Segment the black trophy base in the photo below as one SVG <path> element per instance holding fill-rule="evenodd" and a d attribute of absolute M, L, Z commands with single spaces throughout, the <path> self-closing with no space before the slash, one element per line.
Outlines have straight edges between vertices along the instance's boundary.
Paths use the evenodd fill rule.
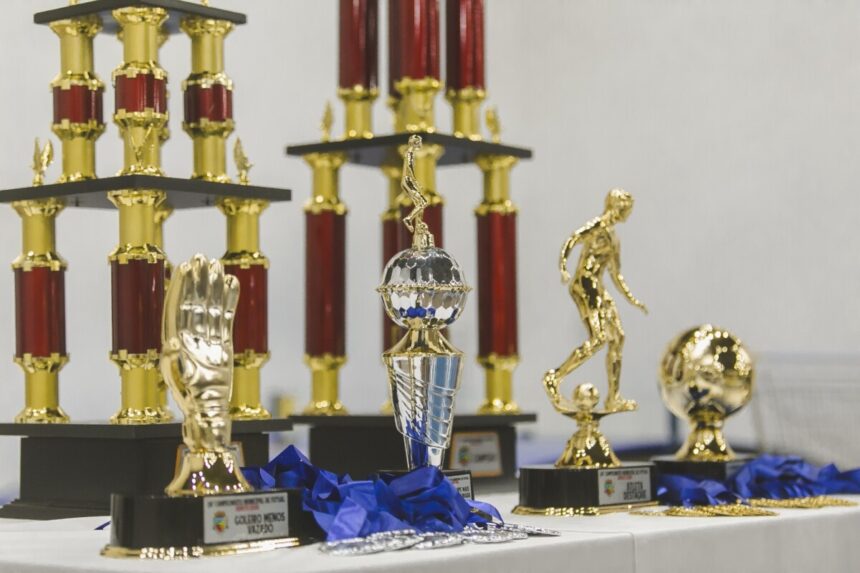
<path fill-rule="evenodd" d="M 310 513 L 302 510 L 302 489 L 280 489 L 236 494 L 193 497 L 169 497 L 165 495 L 135 496 L 116 494 L 111 498 L 111 542 L 101 553 L 106 556 L 160 559 L 179 559 L 211 555 L 223 555 L 261 551 L 289 547 L 320 540 L 325 536 Z"/>
<path fill-rule="evenodd" d="M 348 415 L 344 416 L 294 416 L 289 419 L 296 425 L 309 425 L 309 457 L 315 465 L 339 474 L 347 473 L 355 479 L 365 479 L 378 472 L 380 468 L 405 468 L 404 439 L 397 430 L 392 415 Z M 443 465 L 444 469 L 471 471 L 473 482 L 483 494 L 509 490 L 516 484 L 516 424 L 536 421 L 535 413 L 511 415 L 471 415 L 455 416 L 451 444 L 447 451 Z"/>
<path fill-rule="evenodd" d="M 729 478 L 748 462 L 756 457 L 750 454 L 738 454 L 734 460 L 728 461 L 690 461 L 678 460 L 673 455 L 656 456 L 650 460 L 655 464 L 660 475 L 680 475 L 694 479 L 723 481 Z"/>
<path fill-rule="evenodd" d="M 446 477 L 456 488 L 461 495 L 466 499 L 471 500 L 475 500 L 475 491 L 473 485 L 471 472 L 467 470 L 441 470 Z M 398 477 L 405 475 L 410 472 L 407 470 L 379 470 L 376 474 L 383 474 L 392 475 Z"/>
<path fill-rule="evenodd" d="M 19 498 L 0 508 L 0 518 L 47 519 L 109 515 L 111 494 L 154 495 L 163 494 L 164 488 L 174 476 L 179 448 L 182 444 L 180 423 L 144 425 L 115 425 L 99 423 L 51 424 L 18 424 L 0 423 L 0 435 L 21 436 L 20 491 Z M 264 466 L 269 459 L 268 433 L 292 429 L 292 424 L 286 419 L 233 422 L 233 441 L 240 444 L 244 465 Z"/>
<path fill-rule="evenodd" d="M 557 516 L 580 515 L 592 515 L 656 504 L 656 477 L 654 464 L 647 462 L 626 463 L 614 468 L 560 468 L 550 465 L 528 466 L 520 468 L 519 491 L 519 504 L 513 512 L 522 515 L 548 515 Z"/>

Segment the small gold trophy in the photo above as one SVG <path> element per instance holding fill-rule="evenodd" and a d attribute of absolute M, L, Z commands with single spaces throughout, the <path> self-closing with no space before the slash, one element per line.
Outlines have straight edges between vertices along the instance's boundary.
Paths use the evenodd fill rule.
<path fill-rule="evenodd" d="M 184 416 L 182 431 L 185 447 L 174 478 L 164 490 L 166 495 L 135 495 L 113 494 L 111 501 L 111 543 L 101 553 L 106 556 L 154 559 L 182 559 L 207 555 L 222 555 L 269 550 L 297 545 L 300 538 L 317 538 L 320 532 L 301 508 L 300 490 L 269 490 L 255 493 L 243 476 L 231 440 L 230 398 L 233 380 L 233 356 L 232 327 L 240 292 L 237 277 L 225 273 L 222 262 L 198 255 L 176 268 L 166 295 L 162 327 L 163 354 L 160 365 L 164 378 Z"/>
<path fill-rule="evenodd" d="M 687 475 L 703 479 L 724 480 L 752 457 L 736 455 L 725 439 L 722 431 L 724 420 L 742 408 L 752 397 L 754 378 L 753 360 L 739 338 L 724 329 L 706 324 L 686 330 L 669 344 L 660 366 L 660 388 L 663 401 L 675 416 L 688 420 L 692 428 L 684 444 L 674 456 L 661 456 L 653 458 L 660 472 Z"/>
<path fill-rule="evenodd" d="M 635 306 L 647 313 L 645 306 L 633 296 L 620 271 L 620 244 L 614 230 L 615 225 L 626 220 L 633 209 L 633 197 L 623 190 L 613 189 L 607 194 L 604 213 L 573 233 L 563 245 L 560 258 L 560 271 L 563 283 L 567 285 L 589 335 L 588 340 L 574 350 L 561 366 L 546 373 L 542 382 L 555 410 L 577 421 L 578 427 L 554 466 L 524 467 L 520 469 L 520 504 L 513 512 L 521 514 L 567 515 L 580 514 L 594 515 L 605 511 L 649 504 L 654 497 L 653 463 L 622 465 L 598 427 L 600 419 L 607 415 L 636 410 L 636 403 L 620 396 L 620 379 L 624 333 L 617 308 L 604 283 L 604 275 L 607 271 L 619 291 Z M 558 388 L 565 378 L 605 346 L 608 392 L 602 409 L 598 409 L 599 392 L 591 383 L 582 383 L 575 388 L 572 400 L 562 396 Z M 573 248 L 581 245 L 581 254 L 573 276 L 567 271 L 567 262 Z"/>

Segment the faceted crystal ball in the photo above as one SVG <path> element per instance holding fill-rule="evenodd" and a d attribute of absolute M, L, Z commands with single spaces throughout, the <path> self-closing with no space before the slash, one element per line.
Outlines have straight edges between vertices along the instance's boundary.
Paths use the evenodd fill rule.
<path fill-rule="evenodd" d="M 382 283 L 378 289 L 382 297 L 387 314 L 398 325 L 405 328 L 443 328 L 456 320 L 462 311 L 470 288 L 465 282 L 459 263 L 442 248 L 429 247 L 422 249 L 406 249 L 394 256 L 387 264 L 383 272 Z"/>
<path fill-rule="evenodd" d="M 754 375 L 752 358 L 738 338 L 725 330 L 707 324 L 686 331 L 670 343 L 662 362 L 660 370 L 660 382 L 663 401 L 676 416 L 696 422 L 719 422 L 744 406 L 751 399 Z"/>

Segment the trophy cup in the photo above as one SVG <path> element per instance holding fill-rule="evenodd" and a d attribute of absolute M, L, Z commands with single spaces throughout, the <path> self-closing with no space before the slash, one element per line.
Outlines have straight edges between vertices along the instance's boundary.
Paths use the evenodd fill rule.
<path fill-rule="evenodd" d="M 301 490 L 272 490 L 255 493 L 241 474 L 231 441 L 230 397 L 233 384 L 233 323 L 240 292 L 238 278 L 224 273 L 222 262 L 199 255 L 179 266 L 172 278 L 166 296 L 162 326 L 163 353 L 160 363 L 161 372 L 184 416 L 182 432 L 185 445 L 174 478 L 165 489 L 165 495 L 137 495 L 113 494 L 111 501 L 111 543 L 102 552 L 105 556 L 167 559 L 254 552 L 298 545 L 300 538 L 316 533 L 312 518 L 302 510 Z"/>
<path fill-rule="evenodd" d="M 614 230 L 615 225 L 626 220 L 632 210 L 634 198 L 624 190 L 614 189 L 606 197 L 604 213 L 573 233 L 562 247 L 560 262 L 562 281 L 566 284 L 585 324 L 589 339 L 573 351 L 561 366 L 546 373 L 542 382 L 555 410 L 577 421 L 578 427 L 554 466 L 521 467 L 519 484 L 520 502 L 513 512 L 519 514 L 564 515 L 596 515 L 603 512 L 651 504 L 656 495 L 652 463 L 622 464 L 599 429 L 599 421 L 607 415 L 636 410 L 635 401 L 623 399 L 620 394 L 620 376 L 624 334 L 617 309 L 603 282 L 604 272 L 608 271 L 616 286 L 630 303 L 646 312 L 645 306 L 633 296 L 620 271 L 620 245 Z M 598 409 L 599 392 L 592 384 L 582 383 L 575 388 L 572 400 L 563 397 L 558 389 L 562 380 L 605 346 L 607 354 L 608 393 L 602 409 Z M 582 252 L 573 277 L 567 271 L 567 259 L 575 245 L 581 245 Z"/>
<path fill-rule="evenodd" d="M 752 396 L 754 377 L 753 360 L 739 339 L 724 329 L 706 324 L 685 331 L 670 343 L 664 355 L 660 368 L 660 386 L 662 399 L 672 413 L 679 418 L 688 420 L 692 428 L 685 442 L 674 456 L 659 456 L 652 459 L 661 473 L 685 475 L 702 479 L 725 480 L 753 456 L 736 454 L 725 440 L 722 430 L 724 420 L 747 404 Z"/>
<path fill-rule="evenodd" d="M 388 372 L 390 392 L 397 430 L 403 436 L 407 465 L 410 471 L 426 465 L 443 469 L 445 453 L 450 444 L 453 425 L 455 397 L 459 386 L 463 354 L 446 340 L 440 331 L 454 322 L 462 312 L 470 288 L 465 282 L 459 263 L 446 251 L 435 246 L 434 238 L 423 218 L 423 211 L 428 204 L 414 171 L 415 154 L 421 149 L 421 137 L 412 135 L 404 156 L 402 187 L 414 206 L 402 222 L 412 234 L 412 246 L 395 255 L 385 266 L 382 283 L 378 290 L 389 318 L 407 331 L 403 338 L 382 355 Z M 471 475 L 468 470 L 447 470 L 446 474 L 465 497 L 472 497 Z"/>

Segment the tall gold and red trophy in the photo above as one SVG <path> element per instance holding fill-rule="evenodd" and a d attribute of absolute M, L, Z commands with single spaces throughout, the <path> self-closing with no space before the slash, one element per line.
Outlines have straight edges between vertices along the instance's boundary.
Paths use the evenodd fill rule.
<path fill-rule="evenodd" d="M 399 222 L 413 207 L 409 198 L 400 188 L 403 155 L 410 134 L 420 134 L 424 143 L 414 159 L 416 177 L 423 183 L 428 204 L 423 216 L 439 247 L 443 242 L 445 200 L 436 181 L 437 167 L 475 163 L 484 173 L 484 198 L 476 207 L 478 264 L 479 362 L 484 367 L 486 393 L 477 415 L 457 416 L 447 468 L 470 469 L 477 479 L 513 480 L 515 468 L 515 423 L 535 420 L 534 414 L 521 414 L 513 396 L 513 371 L 518 361 L 516 273 L 516 208 L 510 199 L 510 170 L 518 160 L 531 157 L 531 150 L 499 143 L 498 115 L 488 109 L 489 141 L 481 131 L 481 107 L 485 97 L 484 0 L 427 0 L 389 0 L 387 8 L 388 69 L 386 105 L 393 111 L 393 133 L 381 135 L 372 132 L 372 107 L 378 91 L 378 0 L 339 0 L 339 94 L 345 105 L 343 136 L 330 140 L 331 117 L 326 116 L 322 143 L 288 146 L 288 155 L 301 156 L 313 167 L 313 195 L 307 205 L 306 326 L 306 354 L 312 373 L 312 400 L 302 415 L 292 420 L 310 426 L 310 454 L 314 463 L 358 476 L 401 463 L 401 446 L 392 422 L 390 401 L 383 404 L 383 415 L 349 415 L 340 397 L 338 369 L 346 359 L 345 289 L 346 269 L 342 258 L 348 234 L 345 228 L 346 209 L 340 198 L 338 175 L 343 165 L 361 165 L 381 169 L 387 181 L 386 207 L 382 214 L 382 265 L 410 244 L 409 234 Z M 439 133 L 436 121 L 436 103 L 441 91 L 452 106 L 453 134 Z M 403 330 L 383 316 L 383 348 L 388 348 L 403 336 Z M 447 61 L 444 83 L 440 71 L 440 22 L 446 22 Z M 470 465 L 469 450 L 481 454 L 482 465 Z M 385 387 L 385 377 L 380 373 L 378 393 Z M 322 225 L 322 216 L 338 223 Z"/>
<path fill-rule="evenodd" d="M 261 400 L 260 369 L 269 356 L 267 337 L 267 260 L 259 246 L 260 215 L 270 202 L 290 200 L 290 190 L 249 185 L 248 174 L 251 164 L 237 139 L 234 149 L 238 182 L 233 184 L 227 170 L 227 139 L 234 130 L 232 82 L 225 72 L 224 39 L 246 16 L 199 3 L 173 0 L 119 3 L 111 0 L 95 0 L 37 13 L 34 22 L 47 25 L 60 39 L 60 74 L 50 83 L 53 96 L 52 132 L 59 138 L 62 170 L 55 184 L 45 184 L 45 173 L 53 157 L 53 145 L 37 146 L 33 160 L 34 179 L 31 187 L 0 190 L 0 202 L 10 203 L 22 218 L 23 252 L 15 260 L 16 361 L 25 372 L 25 405 L 12 423 L 0 423 L 0 434 L 22 437 L 21 491 L 18 499 L 0 509 L 3 517 L 51 518 L 93 514 L 102 516 L 109 508 L 109 492 L 158 493 L 173 474 L 182 432 L 168 406 L 166 388 L 160 372 L 162 307 L 171 269 L 164 250 L 164 223 L 175 209 L 218 207 L 227 218 L 227 251 L 222 260 L 227 272 L 237 277 L 242 288 L 235 321 L 234 386 L 230 406 L 236 450 L 248 464 L 263 464 L 268 458 L 268 432 L 289 429 L 290 421 L 271 419 Z M 118 366 L 120 382 L 104 381 L 105 397 L 118 394 L 119 400 L 98 422 L 71 420 L 61 405 L 58 373 L 67 361 L 66 326 L 71 337 L 82 335 L 86 325 L 65 324 L 65 281 L 76 279 L 56 250 L 55 217 L 66 208 L 116 209 L 119 216 L 119 242 L 110 254 L 112 341 L 109 357 Z M 161 145 L 169 137 L 168 72 L 159 64 L 159 48 L 170 36 L 183 32 L 190 38 L 191 74 L 182 83 L 184 115 L 181 125 L 194 145 L 190 177 L 169 177 L 161 168 Z M 94 37 L 105 30 L 122 41 L 122 60 L 112 75 L 113 121 L 123 146 L 123 162 L 116 176 L 96 177 L 95 141 L 105 130 L 103 103 L 106 86 L 94 73 Z M 105 408 L 117 400 L 106 399 Z"/>

